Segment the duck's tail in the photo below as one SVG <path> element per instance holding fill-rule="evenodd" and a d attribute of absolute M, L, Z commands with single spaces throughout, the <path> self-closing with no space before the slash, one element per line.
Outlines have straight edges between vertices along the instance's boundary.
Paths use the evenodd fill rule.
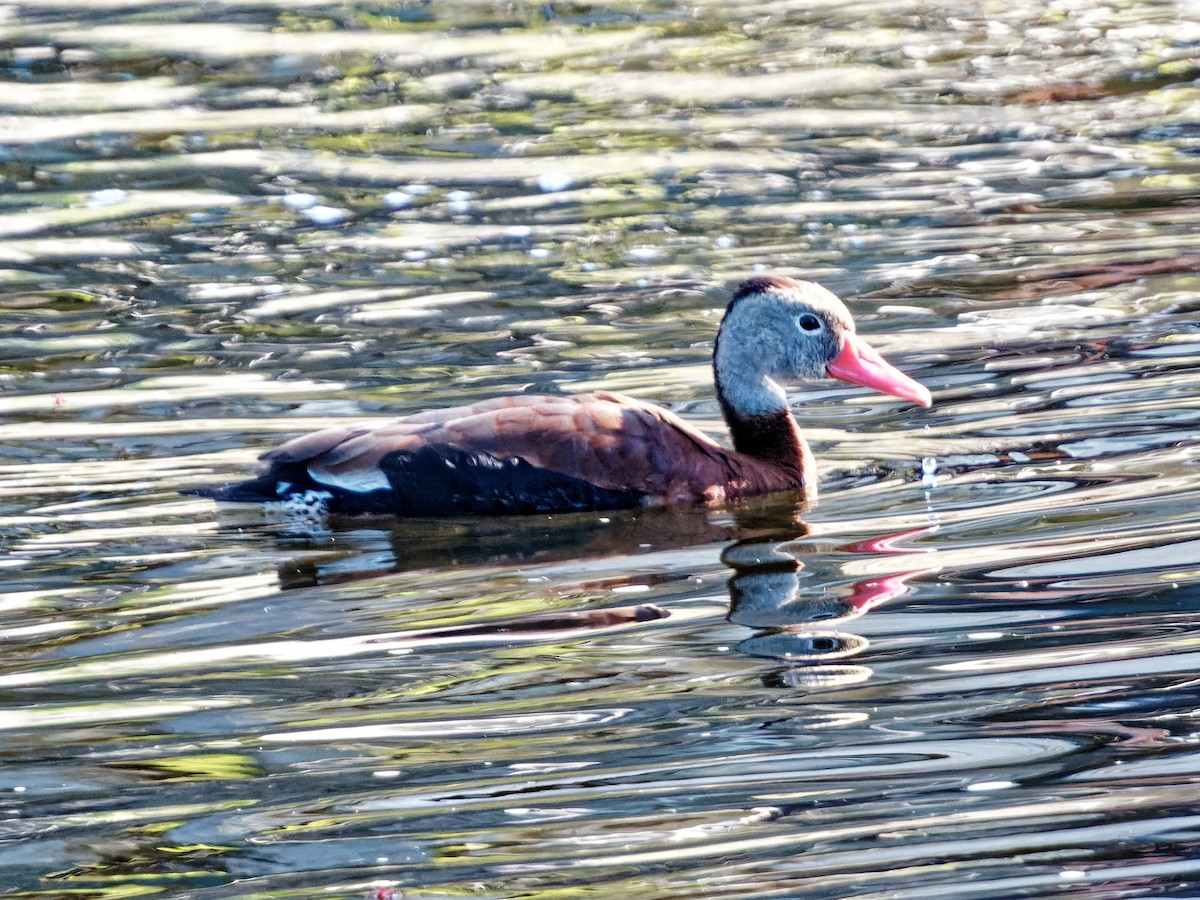
<path fill-rule="evenodd" d="M 303 465 L 276 463 L 269 468 L 267 472 L 254 479 L 236 483 L 183 489 L 180 493 L 189 496 L 196 496 L 223 502 L 252 503 L 279 502 L 308 490 L 319 489 Z"/>

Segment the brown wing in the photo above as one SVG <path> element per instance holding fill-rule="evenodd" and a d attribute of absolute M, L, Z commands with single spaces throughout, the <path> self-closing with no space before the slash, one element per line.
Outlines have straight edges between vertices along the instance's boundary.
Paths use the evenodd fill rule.
<path fill-rule="evenodd" d="M 451 447 L 469 452 L 483 452 L 501 459 L 517 456 L 537 467 L 584 480 L 603 489 L 636 491 L 671 501 L 717 499 L 727 493 L 755 493 L 768 486 L 759 484 L 764 476 L 753 461 L 725 450 L 709 438 L 662 408 L 613 393 L 570 396 L 521 395 L 391 420 L 373 427 L 340 427 L 297 438 L 262 457 L 272 462 L 304 462 L 315 479 L 345 485 L 371 485 L 383 457 L 397 450 L 416 451 L 429 446 Z"/>

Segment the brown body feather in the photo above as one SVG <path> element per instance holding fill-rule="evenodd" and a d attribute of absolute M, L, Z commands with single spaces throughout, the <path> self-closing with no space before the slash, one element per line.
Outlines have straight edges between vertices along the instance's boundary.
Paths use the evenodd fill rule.
<path fill-rule="evenodd" d="M 762 433 L 767 457 L 727 450 L 670 412 L 636 399 L 610 392 L 573 396 L 516 395 L 465 406 L 415 414 L 374 425 L 336 427 L 297 438 L 263 455 L 265 462 L 304 463 L 315 480 L 351 483 L 377 469 L 382 458 L 395 451 L 415 452 L 427 447 L 449 447 L 469 452 L 485 453 L 500 459 L 518 457 L 539 468 L 580 479 L 605 489 L 640 492 L 651 502 L 709 502 L 785 489 L 815 491 L 812 460 L 790 415 L 773 422 L 745 422 L 746 430 Z"/>

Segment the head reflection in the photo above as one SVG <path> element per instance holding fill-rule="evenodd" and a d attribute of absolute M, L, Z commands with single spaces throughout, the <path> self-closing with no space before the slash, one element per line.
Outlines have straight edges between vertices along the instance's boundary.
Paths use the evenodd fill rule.
<path fill-rule="evenodd" d="M 863 652 L 869 645 L 868 639 L 845 630 L 845 625 L 906 592 L 908 580 L 932 570 L 925 568 L 852 583 L 841 590 L 831 588 L 826 580 L 810 578 L 798 554 L 805 548 L 796 542 L 781 542 L 777 539 L 740 541 L 728 547 L 721 558 L 735 571 L 728 583 L 731 601 L 728 621 L 756 631 L 736 646 L 740 653 L 783 662 L 787 667 L 770 673 L 765 680 L 768 686 L 817 688 L 857 683 L 869 678 L 872 670 L 862 665 L 847 665 L 845 661 Z M 860 549 L 870 552 L 906 552 L 892 548 L 895 541 L 911 535 L 905 534 L 876 539 Z"/>

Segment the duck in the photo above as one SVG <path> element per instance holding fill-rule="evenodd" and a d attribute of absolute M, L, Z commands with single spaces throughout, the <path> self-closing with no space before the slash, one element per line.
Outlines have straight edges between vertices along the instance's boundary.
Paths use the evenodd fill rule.
<path fill-rule="evenodd" d="M 266 471 L 249 481 L 189 491 L 222 502 L 276 504 L 287 514 L 306 516 L 381 514 L 405 517 L 560 513 L 665 504 L 720 504 L 770 492 L 793 491 L 805 502 L 816 500 L 818 489 L 815 459 L 792 412 L 784 384 L 834 378 L 928 407 L 932 401 L 929 390 L 894 367 L 858 335 L 850 311 L 836 295 L 816 283 L 765 274 L 742 282 L 731 294 L 714 342 L 712 359 L 716 396 L 732 441 L 729 449 L 667 409 L 641 399 L 605 391 L 574 395 L 522 394 L 358 424 L 335 426 L 289 440 L 261 456 Z"/>

